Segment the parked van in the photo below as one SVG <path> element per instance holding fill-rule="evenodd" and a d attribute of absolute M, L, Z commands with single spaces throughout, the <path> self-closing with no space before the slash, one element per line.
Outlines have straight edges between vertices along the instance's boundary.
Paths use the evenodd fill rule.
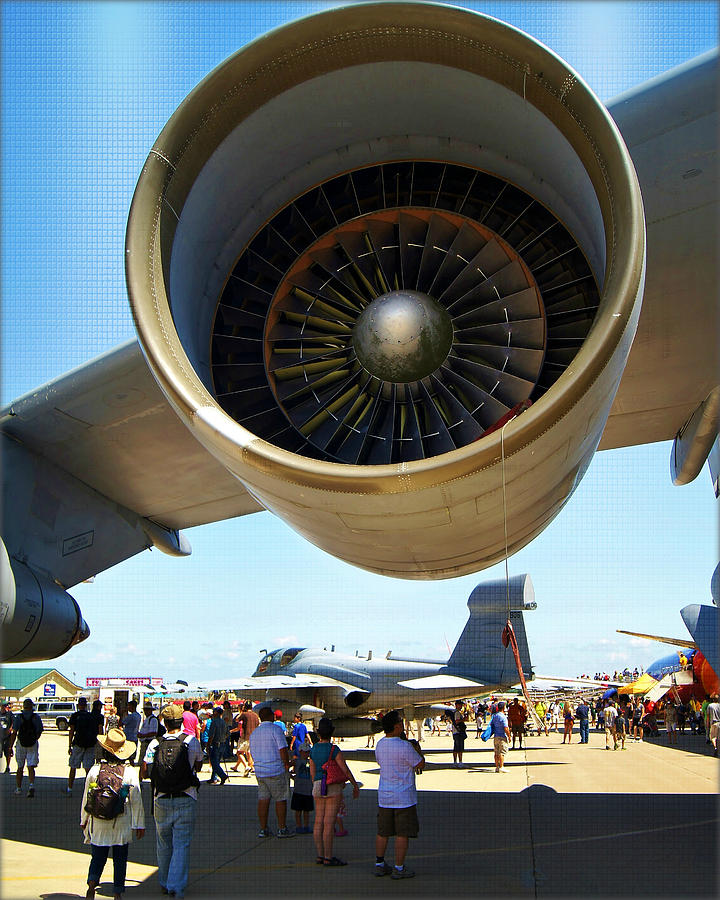
<path fill-rule="evenodd" d="M 35 705 L 35 711 L 40 717 L 43 722 L 43 725 L 47 725 L 49 721 L 53 721 L 59 731 L 64 731 L 68 729 L 70 716 L 77 710 L 77 703 L 73 701 L 50 701 L 40 700 Z"/>

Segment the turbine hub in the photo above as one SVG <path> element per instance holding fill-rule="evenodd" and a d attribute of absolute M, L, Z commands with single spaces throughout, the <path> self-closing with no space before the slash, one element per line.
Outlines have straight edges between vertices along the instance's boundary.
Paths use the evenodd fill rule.
<path fill-rule="evenodd" d="M 447 358 L 453 339 L 453 327 L 450 315 L 440 304 L 427 294 L 413 290 L 404 289 L 386 292 L 372 301 L 358 317 L 353 330 L 353 345 L 358 358 L 367 371 L 383 381 L 395 383 L 408 383 L 421 380 L 436 371 Z"/>

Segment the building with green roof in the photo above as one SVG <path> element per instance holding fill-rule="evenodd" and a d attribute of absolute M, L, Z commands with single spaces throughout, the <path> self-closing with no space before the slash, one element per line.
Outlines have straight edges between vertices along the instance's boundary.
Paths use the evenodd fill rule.
<path fill-rule="evenodd" d="M 73 699 L 84 691 L 82 686 L 77 685 L 56 669 L 41 667 L 3 666 L 0 670 L 0 697 L 20 703 L 27 697 L 35 701 L 48 698 L 57 699 Z"/>

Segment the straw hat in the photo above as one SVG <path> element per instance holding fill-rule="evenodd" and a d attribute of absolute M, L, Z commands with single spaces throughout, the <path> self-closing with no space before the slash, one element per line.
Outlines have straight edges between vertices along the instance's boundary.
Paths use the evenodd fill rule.
<path fill-rule="evenodd" d="M 115 757 L 122 760 L 127 759 L 132 756 L 136 749 L 136 744 L 126 738 L 124 731 L 120 728 L 110 728 L 104 738 L 98 738 L 98 743 Z"/>

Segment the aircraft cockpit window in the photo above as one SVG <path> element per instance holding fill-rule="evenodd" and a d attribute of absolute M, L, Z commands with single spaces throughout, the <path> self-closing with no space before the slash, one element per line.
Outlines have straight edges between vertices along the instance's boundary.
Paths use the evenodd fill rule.
<path fill-rule="evenodd" d="M 264 656 L 258 665 L 256 671 L 259 675 L 267 670 L 274 656 L 277 651 L 272 651 Z"/>
<path fill-rule="evenodd" d="M 280 667 L 283 667 L 289 664 L 304 648 L 292 648 L 283 652 L 280 661 Z"/>

